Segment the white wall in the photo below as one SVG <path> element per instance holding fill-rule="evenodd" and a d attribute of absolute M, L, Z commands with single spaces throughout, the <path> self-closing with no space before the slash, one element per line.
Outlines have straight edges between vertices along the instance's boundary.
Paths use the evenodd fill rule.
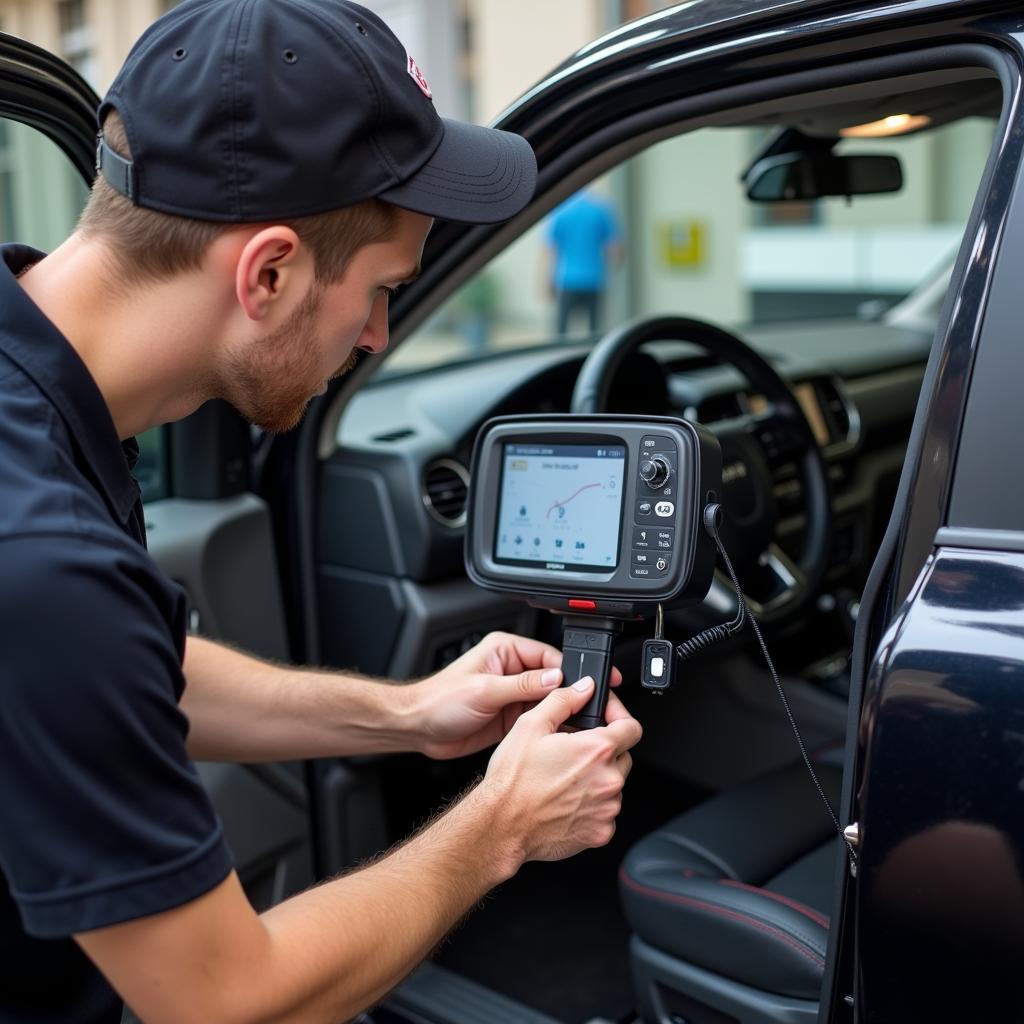
<path fill-rule="evenodd" d="M 473 57 L 475 92 L 474 120 L 488 124 L 512 102 L 568 56 L 600 33 L 599 0 L 471 0 L 470 10 L 474 25 L 475 51 Z M 547 254 L 545 250 L 543 225 L 537 226 L 488 269 L 497 278 L 502 319 L 525 336 L 539 340 L 552 336 L 554 312 L 546 281 Z"/>
<path fill-rule="evenodd" d="M 134 43 L 150 24 L 159 16 L 161 8 L 157 0 L 89 0 L 88 17 L 91 24 L 96 57 L 97 80 L 90 83 L 102 98 Z"/>
<path fill-rule="evenodd" d="M 361 0 L 362 4 L 379 15 L 399 38 L 418 65 L 429 83 L 435 106 L 441 115 L 459 118 L 468 116 L 463 88 L 460 78 L 459 5 L 456 0 Z"/>
<path fill-rule="evenodd" d="M 86 0 L 87 31 L 91 40 L 92 54 L 90 84 L 102 97 L 134 42 L 160 13 L 159 0 Z M 0 27 L 3 31 L 28 40 L 54 53 L 62 55 L 57 4 L 54 0 L 0 0 Z"/>
<path fill-rule="evenodd" d="M 482 123 L 489 123 L 506 107 L 553 68 L 601 32 L 599 0 L 469 0 L 475 38 L 474 75 L 476 86 L 476 107 L 473 117 Z"/>
<path fill-rule="evenodd" d="M 632 220 L 634 227 L 629 257 L 637 263 L 637 312 L 652 313 L 685 311 L 729 324 L 748 318 L 748 295 L 741 279 L 740 239 L 750 220 L 750 206 L 742 199 L 737 179 L 750 150 L 750 132 L 745 129 L 707 129 L 663 142 L 636 158 Z M 668 223 L 686 224 L 696 221 L 704 230 L 704 262 L 697 267 L 668 267 L 660 251 L 659 230 Z"/>

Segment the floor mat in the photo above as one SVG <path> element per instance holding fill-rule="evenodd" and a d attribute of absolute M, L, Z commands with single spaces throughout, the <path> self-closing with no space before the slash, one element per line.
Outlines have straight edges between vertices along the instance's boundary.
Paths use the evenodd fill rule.
<path fill-rule="evenodd" d="M 647 793 L 648 799 L 626 799 L 615 837 L 609 847 L 588 851 L 561 863 L 530 863 L 514 878 L 494 892 L 449 939 L 434 959 L 443 965 L 569 1024 L 582 1024 L 597 1017 L 615 1022 L 632 1020 L 634 1005 L 628 955 L 629 930 L 619 904 L 617 874 L 623 856 L 633 842 L 699 798 L 677 782 L 634 771 L 629 783 L 630 793 Z"/>
<path fill-rule="evenodd" d="M 486 901 L 440 951 L 438 962 L 570 1024 L 579 1024 L 599 1015 L 615 1021 L 628 1014 L 634 1004 L 629 981 L 628 946 L 629 932 L 618 905 L 614 869 L 602 863 L 604 870 L 595 871 L 583 862 L 590 856 L 585 853 L 570 861 L 556 864 L 530 864 Z"/>

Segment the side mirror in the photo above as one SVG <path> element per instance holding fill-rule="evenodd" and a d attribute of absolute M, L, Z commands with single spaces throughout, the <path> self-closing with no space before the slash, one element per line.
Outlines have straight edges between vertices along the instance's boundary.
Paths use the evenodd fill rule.
<path fill-rule="evenodd" d="M 897 157 L 885 155 L 850 155 L 794 153 L 790 152 L 766 157 L 756 162 L 745 177 L 746 194 L 749 199 L 756 202 L 807 201 L 829 196 L 849 196 L 889 193 L 899 191 L 904 183 L 901 164 Z"/>

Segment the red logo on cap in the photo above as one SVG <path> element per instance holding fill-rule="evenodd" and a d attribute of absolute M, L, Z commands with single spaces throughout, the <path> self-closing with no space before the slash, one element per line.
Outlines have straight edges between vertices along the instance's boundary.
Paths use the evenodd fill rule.
<path fill-rule="evenodd" d="M 410 76 L 414 80 L 421 91 L 427 98 L 432 100 L 432 93 L 428 83 L 419 67 L 411 55 L 408 55 L 407 71 Z"/>

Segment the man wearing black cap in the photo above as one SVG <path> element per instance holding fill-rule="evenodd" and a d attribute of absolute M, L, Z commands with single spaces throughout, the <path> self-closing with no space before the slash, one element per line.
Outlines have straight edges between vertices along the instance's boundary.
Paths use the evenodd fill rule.
<path fill-rule="evenodd" d="M 185 633 L 185 596 L 147 556 L 138 489 L 130 477 L 135 434 L 222 396 L 264 430 L 287 430 L 359 349 L 377 352 L 387 345 L 387 295 L 415 275 L 433 216 L 484 223 L 510 217 L 528 202 L 535 183 L 534 157 L 524 139 L 438 118 L 423 73 L 379 18 L 344 0 L 186 0 L 138 42 L 102 105 L 97 183 L 76 233 L 49 257 L 20 246 L 0 247 L 0 778 L 0 871 L 0 1021 L 119 1021 L 121 996 L 148 1022 L 339 1021 L 374 1003 L 421 959 L 482 894 L 532 859 L 559 859 L 610 839 L 639 726 L 613 697 L 605 728 L 569 735 L 558 727 L 587 701 L 592 681 L 561 689 L 558 651 L 527 639 L 495 634 L 435 677 L 404 687 L 266 665 Z M 243 893 L 192 758 L 256 761 L 406 749 L 451 758 L 498 743 L 482 782 L 428 828 L 373 865 L 256 915 Z"/>

